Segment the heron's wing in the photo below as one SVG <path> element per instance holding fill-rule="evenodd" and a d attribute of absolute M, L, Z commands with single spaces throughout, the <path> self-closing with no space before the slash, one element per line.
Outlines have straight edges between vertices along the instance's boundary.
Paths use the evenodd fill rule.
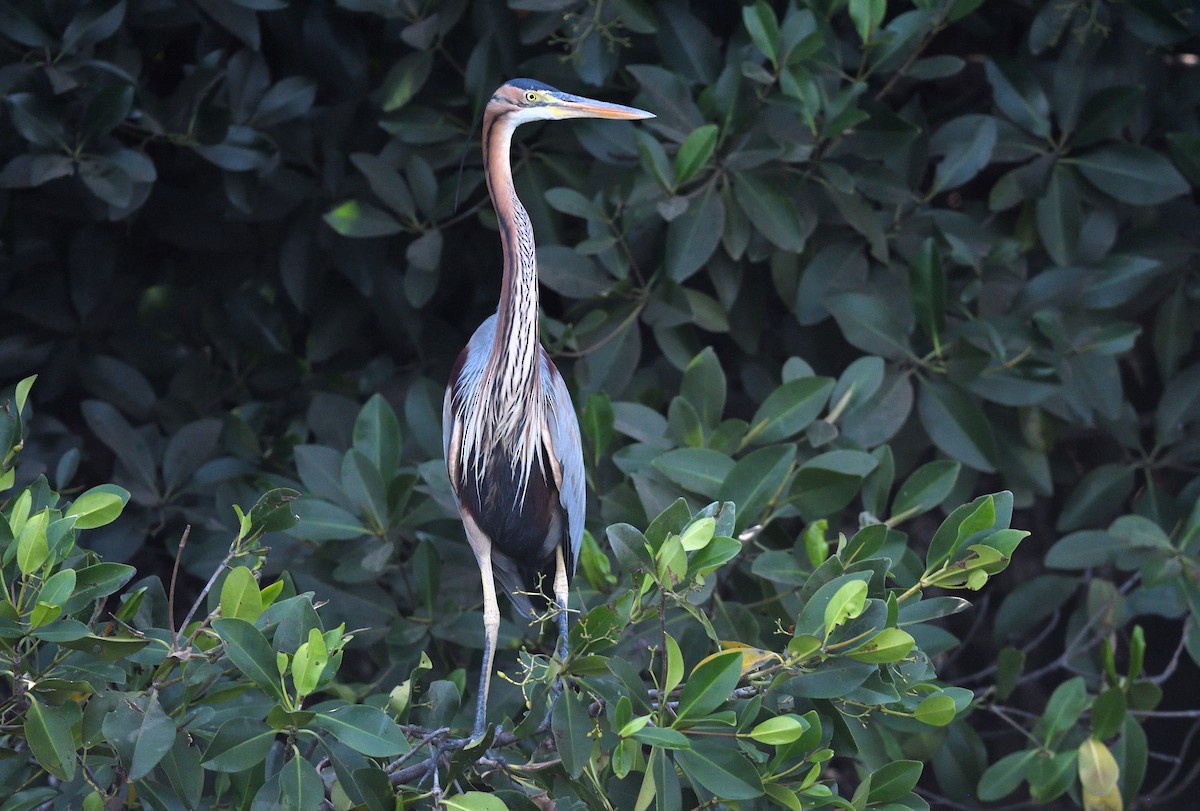
<path fill-rule="evenodd" d="M 470 399 L 472 392 L 481 383 L 483 369 L 495 341 L 496 315 L 492 315 L 479 326 L 466 346 L 459 355 L 452 369 L 443 402 L 443 446 L 444 456 L 456 504 L 459 504 L 461 450 L 465 416 L 462 412 L 462 404 Z"/>
<path fill-rule="evenodd" d="M 555 473 L 561 472 L 561 480 L 558 484 L 561 504 L 567 520 L 568 545 L 565 550 L 568 572 L 574 573 L 582 540 L 586 508 L 585 477 L 579 424 L 569 392 L 562 377 L 547 354 L 542 350 L 542 377 L 546 408 L 546 431 L 549 438 L 548 450 L 557 463 L 558 469 Z"/>

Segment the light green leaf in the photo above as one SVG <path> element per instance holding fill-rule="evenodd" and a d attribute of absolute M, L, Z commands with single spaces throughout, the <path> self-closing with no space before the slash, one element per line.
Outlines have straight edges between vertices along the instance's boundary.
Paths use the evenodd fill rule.
<path fill-rule="evenodd" d="M 365 238 L 387 236 L 399 233 L 402 229 L 399 223 L 390 215 L 370 204 L 354 200 L 348 200 L 325 213 L 322 218 L 335 231 L 342 236 L 354 238 Z"/>
<path fill-rule="evenodd" d="M 675 156 L 675 177 L 677 186 L 681 186 L 696 175 L 707 164 L 715 149 L 719 130 L 715 124 L 705 124 L 691 132 L 684 140 Z"/>
<path fill-rule="evenodd" d="M 912 650 L 915 645 L 915 641 L 911 635 L 904 631 L 897 628 L 886 628 L 861 646 L 850 651 L 847 655 L 857 661 L 875 664 L 896 662 L 905 658 Z"/>
<path fill-rule="evenodd" d="M 76 517 L 75 528 L 81 530 L 93 529 L 109 524 L 119 516 L 130 497 L 130 492 L 114 484 L 104 484 L 90 489 L 78 496 L 65 513 L 65 517 Z"/>
<path fill-rule="evenodd" d="M 944 726 L 953 721 L 956 715 L 956 707 L 953 699 L 946 695 L 939 694 L 930 696 L 922 701 L 914 712 L 914 717 L 920 722 L 934 726 Z"/>
<path fill-rule="evenodd" d="M 825 607 L 824 614 L 824 628 L 826 637 L 847 620 L 859 616 L 865 608 L 868 590 L 866 582 L 859 580 L 853 580 L 843 584 L 831 598 Z"/>
<path fill-rule="evenodd" d="M 768 745 L 783 745 L 791 743 L 800 738 L 809 727 L 808 722 L 800 716 L 793 714 L 787 714 L 770 718 L 756 725 L 749 734 L 752 739 Z"/>
<path fill-rule="evenodd" d="M 508 811 L 508 807 L 502 799 L 491 793 L 476 791 L 470 791 L 462 794 L 444 798 L 441 802 L 448 811 Z"/>
<path fill-rule="evenodd" d="M 240 566 L 230 571 L 223 584 L 220 594 L 221 613 L 223 617 L 242 619 L 252 624 L 262 614 L 263 604 L 258 584 L 249 568 Z"/>
<path fill-rule="evenodd" d="M 31 516 L 25 522 L 16 541 L 16 556 L 19 570 L 23 575 L 28 576 L 40 568 L 45 562 L 49 554 L 47 538 L 47 530 L 49 518 L 49 509 L 44 510 Z"/>

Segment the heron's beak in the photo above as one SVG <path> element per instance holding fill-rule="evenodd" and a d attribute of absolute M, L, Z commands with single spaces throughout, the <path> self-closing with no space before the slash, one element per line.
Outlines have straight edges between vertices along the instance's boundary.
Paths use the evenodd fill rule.
<path fill-rule="evenodd" d="M 655 118 L 655 114 L 640 109 L 618 104 L 605 102 L 566 93 L 560 93 L 555 96 L 555 103 L 550 108 L 556 118 L 597 118 L 631 120 Z"/>

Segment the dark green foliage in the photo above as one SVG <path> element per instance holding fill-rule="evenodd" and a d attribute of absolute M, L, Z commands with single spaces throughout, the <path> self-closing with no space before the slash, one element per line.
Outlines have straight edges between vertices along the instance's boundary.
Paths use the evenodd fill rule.
<path fill-rule="evenodd" d="M 586 608 L 555 717 L 562 766 L 528 774 L 557 801 L 682 809 L 716 795 L 792 807 L 823 785 L 859 809 L 1023 799 L 1129 806 L 1169 802 L 1195 785 L 1191 677 L 1200 658 L 1200 479 L 1196 182 L 1200 182 L 1200 85 L 1194 64 L 1200 18 L 1184 1 L 1090 2 L 807 0 L 709 3 L 573 0 L 362 2 L 49 0 L 0 5 L 0 371 L 15 384 L 0 400 L 0 539 L 7 590 L 26 582 L 57 600 L 0 616 L 0 646 L 39 650 L 35 688 L 8 674 L 0 796 L 21 785 L 16 807 L 80 804 L 90 785 L 156 806 L 299 804 L 337 776 L 336 806 L 387 807 L 392 784 L 377 767 L 442 725 L 463 729 L 481 637 L 476 572 L 448 498 L 440 440 L 441 394 L 454 356 L 497 300 L 500 253 L 473 140 L 460 181 L 457 165 L 480 107 L 503 78 L 523 75 L 657 112 L 650 123 L 576 122 L 523 128 L 514 151 L 518 186 L 538 232 L 546 343 L 577 397 L 589 474 L 589 529 L 576 582 Z M 647 686 L 708 689 L 688 674 L 721 641 L 743 643 L 745 694 L 701 712 L 730 738 L 667 716 Z M 537 655 L 536 628 L 504 623 L 500 668 L 539 706 L 559 664 Z M 507 777 L 479 778 L 479 745 L 449 760 L 468 792 L 446 799 L 449 808 L 529 807 Z M 1036 530 L 1017 558 L 1020 577 L 999 578 L 965 620 L 929 586 L 976 588 L 1005 565 L 1021 536 L 1009 524 Z M 523 691 L 497 678 L 493 718 L 521 718 Z M 197 621 L 196 660 L 167 657 L 179 625 Z M 343 621 L 356 641 L 326 636 Z"/>

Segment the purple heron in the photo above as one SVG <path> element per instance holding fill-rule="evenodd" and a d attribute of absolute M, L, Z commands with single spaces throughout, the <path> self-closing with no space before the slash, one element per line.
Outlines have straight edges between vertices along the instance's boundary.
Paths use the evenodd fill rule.
<path fill-rule="evenodd" d="M 484 733 L 488 695 L 499 624 L 497 585 L 523 615 L 536 619 L 553 605 L 557 610 L 559 656 L 566 658 L 568 641 L 567 598 L 581 543 L 585 512 L 585 479 L 579 426 L 566 384 L 540 342 L 535 238 L 527 213 L 515 191 L 510 160 L 510 145 L 514 129 L 525 122 L 577 118 L 644 119 L 655 116 L 639 109 L 575 96 L 530 79 L 514 79 L 497 88 L 484 109 L 482 134 L 484 171 L 491 200 L 497 213 L 503 254 L 503 275 L 497 312 L 479 326 L 453 367 L 443 406 L 443 444 L 449 477 L 466 534 L 480 569 L 483 589 L 485 638 L 473 738 Z"/>

